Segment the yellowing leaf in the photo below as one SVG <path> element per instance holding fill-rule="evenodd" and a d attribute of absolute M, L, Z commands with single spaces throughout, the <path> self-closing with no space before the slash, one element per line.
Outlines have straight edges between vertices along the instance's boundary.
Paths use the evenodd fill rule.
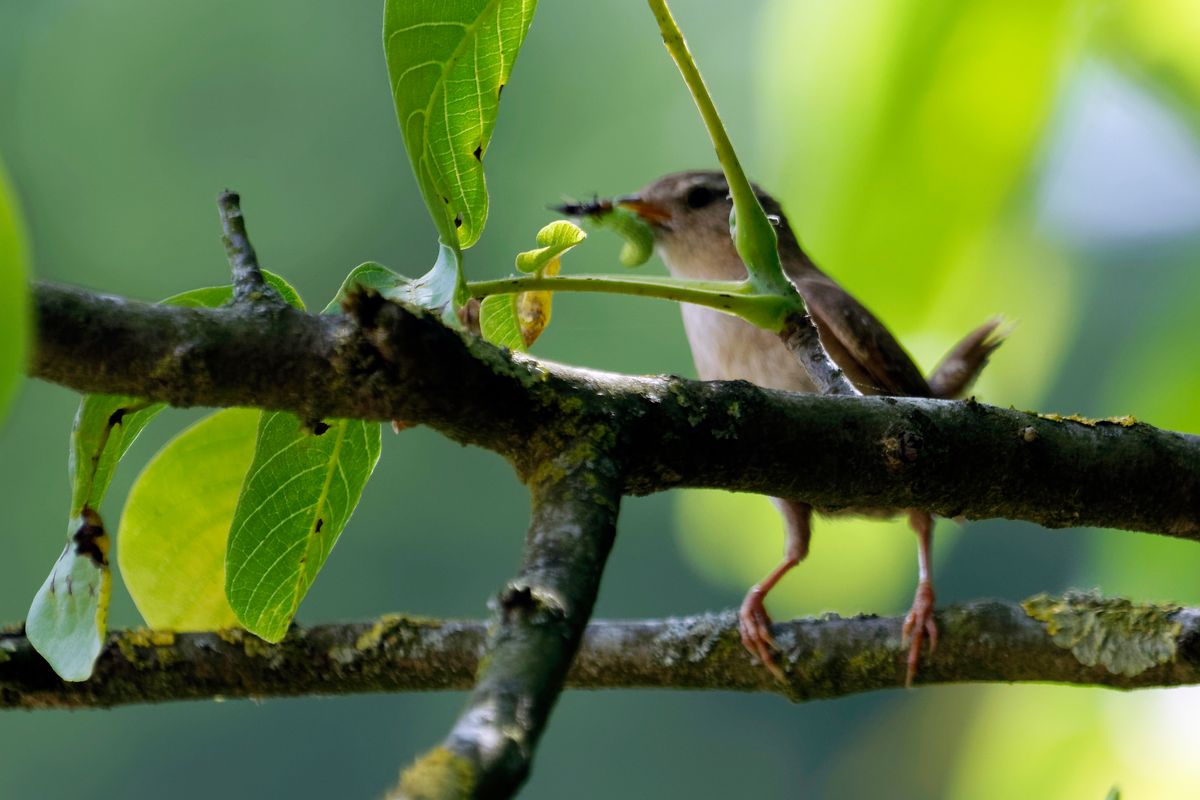
<path fill-rule="evenodd" d="M 522 340 L 526 348 L 530 347 L 549 324 L 551 314 L 552 292 L 544 290 L 521 293 L 516 299 L 516 314 Z M 556 257 L 546 263 L 542 270 L 543 275 L 553 276 L 558 274 L 561 266 L 561 260 Z"/>
<path fill-rule="evenodd" d="M 257 425 L 261 414 L 257 410 L 231 409 L 213 414 L 175 437 L 146 466 L 131 489 L 120 524 L 118 559 L 124 581 L 141 615 L 151 627 L 182 631 L 212 630 L 237 624 L 235 616 L 225 597 L 225 551 L 230 528 L 243 480 L 254 453 Z"/>

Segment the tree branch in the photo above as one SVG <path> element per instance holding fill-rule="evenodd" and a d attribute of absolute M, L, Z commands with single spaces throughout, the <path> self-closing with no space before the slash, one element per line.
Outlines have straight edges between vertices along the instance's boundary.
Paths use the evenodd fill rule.
<path fill-rule="evenodd" d="M 493 632 L 486 647 L 486 659 L 467 704 L 446 740 L 405 770 L 393 797 L 506 797 L 512 795 L 526 778 L 536 745 L 561 690 L 594 605 L 604 567 L 614 539 L 620 495 L 615 466 L 590 437 L 570 442 L 531 482 L 532 518 L 519 575 L 503 589 L 494 606 Z"/>
<path fill-rule="evenodd" d="M 479 621 L 447 621 L 389 615 L 371 622 L 293 628 L 282 642 L 272 646 L 238 630 L 215 633 L 175 634 L 138 630 L 111 632 L 92 679 L 81 683 L 62 682 L 19 632 L 0 633 L 0 709 L 89 708 L 182 700 L 467 689 L 472 687 L 487 637 L 487 624 Z M 901 687 L 907 649 L 900 646 L 900 618 L 871 617 L 803 619 L 774 625 L 788 682 L 780 684 L 747 655 L 739 642 L 734 612 L 677 619 L 638 621 L 600 621 L 590 624 L 565 684 L 575 688 L 658 688 L 774 692 L 798 702 Z M 1200 684 L 1200 608 L 1133 606 L 1124 601 L 1070 595 L 1061 602 L 1059 636 L 1073 630 L 1084 647 L 1085 629 L 1061 625 L 1062 619 L 1105 619 L 1106 624 L 1148 633 L 1139 644 L 1118 633 L 1107 644 L 1117 652 L 1161 652 L 1161 662 L 1128 676 L 1083 663 L 1066 643 L 1060 644 L 1019 604 L 991 600 L 944 608 L 936 614 L 941 636 L 937 652 L 924 662 L 915 682 L 925 685 L 985 681 L 1071 683 L 1126 689 Z M 1027 600 L 1032 609 L 1044 608 L 1049 600 Z M 1155 614 L 1160 620 L 1147 628 L 1146 618 Z"/>
<path fill-rule="evenodd" d="M 265 280 L 258 263 L 256 253 L 247 235 L 244 217 L 240 208 L 240 196 L 233 191 L 225 190 L 219 194 L 217 201 L 223 228 L 223 239 L 232 274 L 234 305 L 262 304 L 277 307 L 285 305 L 283 298 Z"/>
<path fill-rule="evenodd" d="M 286 308 L 270 316 L 233 308 L 212 310 L 162 307 L 50 285 L 35 287 L 37 338 L 30 374 L 83 391 L 129 394 L 179 405 L 252 406 L 292 411 L 308 419 L 346 417 L 428 424 L 456 441 L 484 446 L 507 456 L 526 479 L 561 445 L 558 431 L 600 425 L 621 465 L 622 492 L 643 494 L 681 486 L 713 487 L 803 499 L 823 509 L 920 507 L 947 517 L 1023 519 L 1049 527 L 1100 526 L 1200 539 L 1200 437 L 1156 429 L 1128 418 L 1097 421 L 1017 411 L 966 401 L 801 395 L 763 389 L 743 382 L 703 383 L 675 378 L 630 377 L 560 365 L 511 354 L 445 327 L 431 316 L 364 293 L 352 296 L 346 315 L 317 316 Z"/>

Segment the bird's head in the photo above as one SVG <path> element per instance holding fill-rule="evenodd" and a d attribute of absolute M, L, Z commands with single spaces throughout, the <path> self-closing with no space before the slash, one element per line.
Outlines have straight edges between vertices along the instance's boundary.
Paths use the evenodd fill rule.
<path fill-rule="evenodd" d="M 636 213 L 653 231 L 655 248 L 674 276 L 696 279 L 738 279 L 745 276 L 745 269 L 735 249 L 730 232 L 731 197 L 725 176 L 720 171 L 687 171 L 666 175 L 652 182 L 633 194 L 579 206 L 564 206 L 558 209 L 568 213 L 597 214 L 616 206 Z M 755 191 L 768 214 L 782 219 L 780 207 L 776 201 L 756 186 Z M 783 238 L 787 225 L 781 222 L 777 229 Z"/>

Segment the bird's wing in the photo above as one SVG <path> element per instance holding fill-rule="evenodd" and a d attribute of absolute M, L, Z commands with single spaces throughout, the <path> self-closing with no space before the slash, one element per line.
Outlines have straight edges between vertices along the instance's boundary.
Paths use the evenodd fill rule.
<path fill-rule="evenodd" d="M 862 392 L 869 394 L 927 397 L 931 395 L 930 386 L 910 356 L 880 321 L 831 278 L 814 267 L 806 265 L 802 268 L 788 271 L 816 324 L 823 343 L 832 357 Z"/>

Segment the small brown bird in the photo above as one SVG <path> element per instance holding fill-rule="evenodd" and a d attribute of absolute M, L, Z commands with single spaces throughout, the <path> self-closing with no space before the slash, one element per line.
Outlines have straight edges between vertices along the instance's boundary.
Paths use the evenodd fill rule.
<path fill-rule="evenodd" d="M 994 319 L 975 329 L 948 353 L 927 380 L 901 345 L 877 318 L 811 261 L 800 245 L 775 199 L 755 186 L 759 200 L 776 225 L 781 265 L 803 298 L 829 355 L 863 394 L 943 398 L 955 398 L 968 388 L 1004 337 L 996 331 L 1001 320 Z M 563 207 L 570 213 L 599 213 L 615 204 L 636 212 L 654 231 L 655 247 L 673 276 L 692 279 L 741 280 L 747 273 L 730 237 L 731 199 L 724 174 L 714 171 L 690 171 L 663 176 L 633 195 L 586 206 Z M 744 379 L 767 388 L 813 393 L 814 386 L 807 373 L 777 335 L 729 315 L 702 306 L 681 305 L 685 329 L 699 377 L 705 380 Z M 786 526 L 785 559 L 747 593 L 738 615 L 743 645 L 775 674 L 783 677 L 770 652 L 775 646 L 763 600 L 779 579 L 808 554 L 813 507 L 797 499 L 773 498 Z M 903 625 L 903 637 L 911 639 L 905 682 L 910 684 L 916 671 L 923 639 L 928 637 L 931 654 L 937 644 L 930 556 L 933 520 L 929 512 L 913 509 L 907 513 L 919 540 L 919 580 L 913 603 Z M 886 517 L 890 512 L 870 509 L 860 513 Z"/>

